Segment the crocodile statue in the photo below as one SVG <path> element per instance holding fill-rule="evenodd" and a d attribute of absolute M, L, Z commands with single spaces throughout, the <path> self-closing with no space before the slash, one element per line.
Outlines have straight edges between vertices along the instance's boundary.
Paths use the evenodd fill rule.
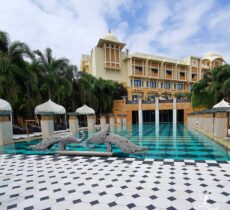
<path fill-rule="evenodd" d="M 70 133 L 57 134 L 53 134 L 52 136 L 45 138 L 43 138 L 41 142 L 38 144 L 29 146 L 34 150 L 46 150 L 52 147 L 54 143 L 59 143 L 59 150 L 61 151 L 65 151 L 66 149 L 66 144 L 71 143 L 78 143 L 78 144 L 83 142 L 85 135 L 83 131 L 80 131 L 81 135 L 82 135 L 80 139 L 78 139 Z"/>
<path fill-rule="evenodd" d="M 93 148 L 93 145 L 92 147 L 91 143 L 98 144 L 104 143 L 105 144 L 107 148 L 107 152 L 112 152 L 112 144 L 114 144 L 122 150 L 123 152 L 128 153 L 135 153 L 140 152 L 146 150 L 146 149 L 134 144 L 127 139 L 119 135 L 113 134 L 110 133 L 110 130 L 108 124 L 107 127 L 104 129 L 98 132 L 92 136 L 88 138 L 86 142 L 86 146 L 89 148 Z"/>

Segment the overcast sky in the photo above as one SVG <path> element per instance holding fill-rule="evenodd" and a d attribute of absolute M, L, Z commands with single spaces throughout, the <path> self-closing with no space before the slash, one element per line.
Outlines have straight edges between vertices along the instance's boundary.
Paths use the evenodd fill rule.
<path fill-rule="evenodd" d="M 157 0 L 50 0 L 0 0 L 0 29 L 9 33 L 12 40 L 20 40 L 26 42 L 33 50 L 38 49 L 43 50 L 47 47 L 53 48 L 53 52 L 56 57 L 66 57 L 74 64 L 79 65 L 81 54 L 89 54 L 91 50 L 97 43 L 99 38 L 107 34 L 109 29 L 116 35 L 119 40 L 125 42 L 130 52 L 139 52 L 155 54 L 175 58 L 183 58 L 189 55 L 201 56 L 208 51 L 216 51 L 223 55 L 226 61 L 230 62 L 230 0 Z"/>

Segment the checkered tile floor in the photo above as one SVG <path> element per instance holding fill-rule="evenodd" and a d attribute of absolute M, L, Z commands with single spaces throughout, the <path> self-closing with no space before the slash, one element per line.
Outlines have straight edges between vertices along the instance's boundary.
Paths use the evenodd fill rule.
<path fill-rule="evenodd" d="M 121 210 L 130 209 L 135 210 L 150 209 L 166 209 L 170 210 L 177 209 L 217 209 L 219 210 L 230 209 L 230 162 L 202 161 L 198 162 L 193 161 L 153 160 L 138 160 L 131 158 L 122 159 L 124 158 L 74 157 L 35 156 L 11 155 L 0 155 L 0 209 L 23 209 L 27 210 L 32 209 L 52 209 L 56 210 L 60 209 L 83 210 L 102 210 L 113 209 Z"/>

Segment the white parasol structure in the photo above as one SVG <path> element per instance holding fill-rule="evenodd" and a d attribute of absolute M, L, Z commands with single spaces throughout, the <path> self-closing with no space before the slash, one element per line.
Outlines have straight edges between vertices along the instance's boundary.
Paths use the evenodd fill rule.
<path fill-rule="evenodd" d="M 95 114 L 95 113 L 94 109 L 91 108 L 86 105 L 83 105 L 83 106 L 77 109 L 76 108 L 76 113 L 80 115 L 88 115 Z"/>
<path fill-rule="evenodd" d="M 55 103 L 49 99 L 48 101 L 35 107 L 35 115 L 39 114 L 40 113 L 49 113 L 60 114 L 64 114 L 65 116 L 65 124 L 67 129 L 66 116 L 66 109 L 62 106 L 58 104 Z"/>
<path fill-rule="evenodd" d="M 11 128 L 12 129 L 13 129 L 13 125 L 12 114 L 12 108 L 10 104 L 8 104 L 10 103 L 2 99 L 0 99 L 0 111 L 9 111 L 10 113 Z"/>
<path fill-rule="evenodd" d="M 46 113 L 53 112 L 55 114 L 66 114 L 66 111 L 64 107 L 55 103 L 49 99 L 48 101 L 35 107 L 35 114 L 38 114 L 40 112 L 48 112 Z"/>
<path fill-rule="evenodd" d="M 11 105 L 6 101 L 2 99 L 0 99 L 0 111 L 12 111 Z"/>
<path fill-rule="evenodd" d="M 215 108 L 230 108 L 230 106 L 228 102 L 226 102 L 223 98 L 222 101 L 221 101 L 212 107 Z"/>

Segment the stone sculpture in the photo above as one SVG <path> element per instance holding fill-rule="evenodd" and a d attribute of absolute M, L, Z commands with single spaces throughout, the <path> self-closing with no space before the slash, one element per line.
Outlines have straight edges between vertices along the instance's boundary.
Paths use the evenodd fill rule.
<path fill-rule="evenodd" d="M 79 139 L 78 139 L 70 133 L 60 134 L 55 134 L 47 138 L 43 138 L 41 143 L 35 145 L 31 145 L 30 148 L 32 148 L 34 150 L 46 150 L 50 148 L 53 144 L 58 143 L 59 143 L 59 150 L 61 151 L 65 151 L 66 149 L 66 144 L 71 143 L 78 143 L 78 144 L 83 142 L 85 135 L 83 131 L 80 131 L 80 132 L 82 135 L 83 136 Z"/>
<path fill-rule="evenodd" d="M 146 149 L 134 144 L 127 139 L 119 135 L 114 134 L 110 134 L 109 126 L 106 127 L 106 128 L 98 132 L 92 136 L 88 138 L 88 139 L 86 142 L 87 147 L 92 148 L 94 147 L 90 145 L 91 143 L 98 144 L 104 143 L 105 144 L 107 148 L 107 152 L 112 152 L 112 144 L 114 144 L 120 148 L 123 152 L 128 153 L 133 153 L 140 152 L 146 150 Z"/>

